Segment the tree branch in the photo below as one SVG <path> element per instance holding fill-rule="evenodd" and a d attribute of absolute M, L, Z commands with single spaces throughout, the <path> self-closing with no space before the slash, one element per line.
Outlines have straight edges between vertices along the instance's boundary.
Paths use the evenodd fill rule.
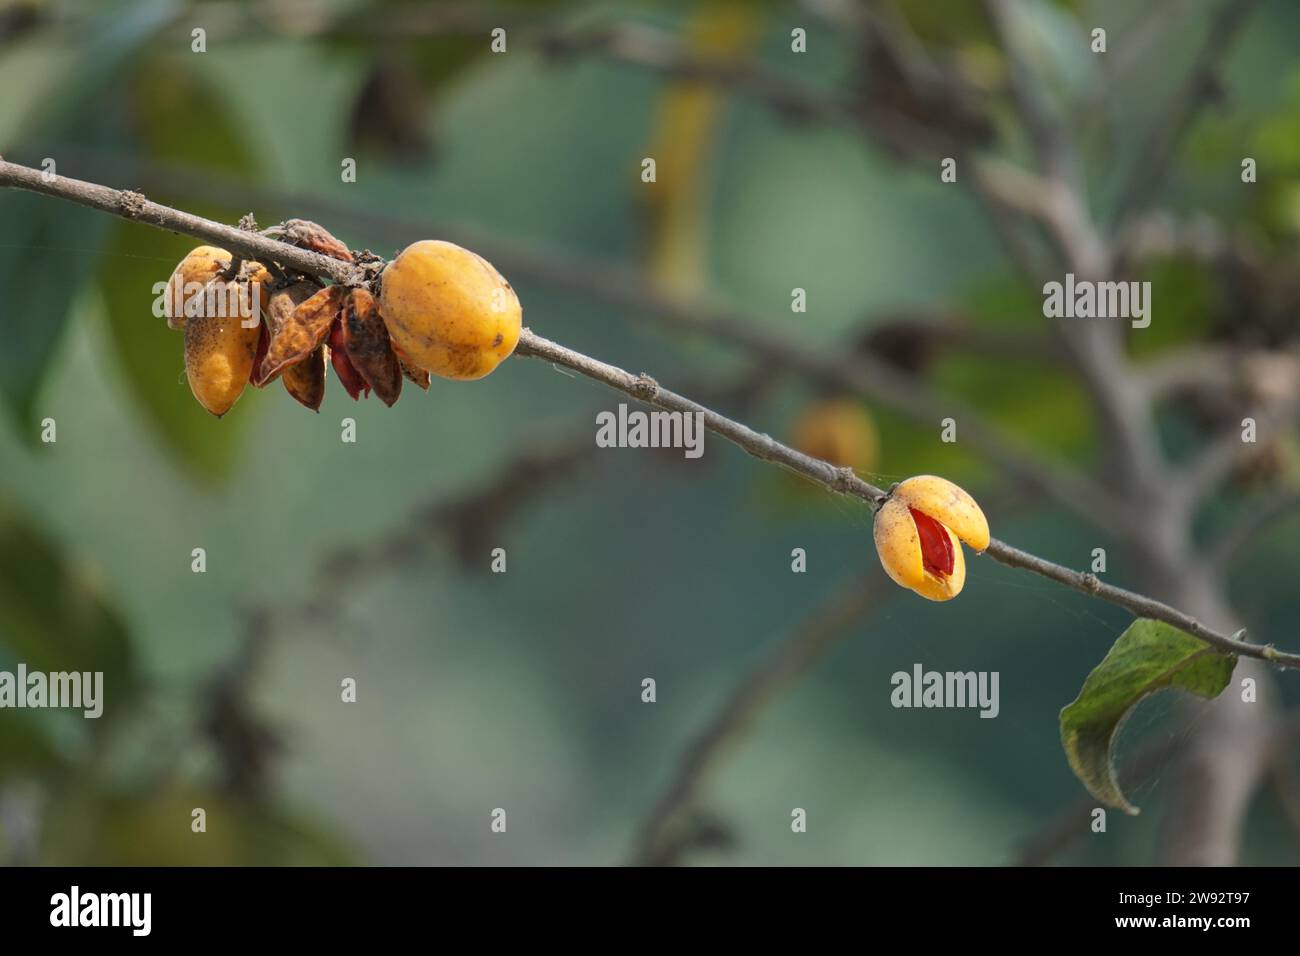
<path fill-rule="evenodd" d="M 807 455 L 661 386 L 646 374 L 635 375 L 523 329 L 514 354 L 540 359 L 576 372 L 645 403 L 670 411 L 700 415 L 706 428 L 733 443 L 753 457 L 785 468 L 837 493 L 859 498 L 875 510 L 888 498 L 888 492 L 859 477 L 852 469 L 839 467 Z M 58 176 L 47 179 L 39 171 L 0 160 L 0 185 L 26 189 L 94 208 L 127 219 L 229 245 L 234 251 L 289 266 L 306 273 L 348 284 L 365 282 L 365 269 L 148 201 L 142 195 Z M 984 554 L 1008 566 L 1029 571 L 1126 608 L 1136 614 L 1165 621 L 1226 652 L 1266 661 L 1280 666 L 1300 668 L 1300 654 L 1281 653 L 1271 646 L 1254 645 L 1208 628 L 1190 616 L 1157 600 L 1100 582 L 1094 575 L 1068 569 L 993 538 Z"/>
<path fill-rule="evenodd" d="M 1043 86 L 1031 73 L 1025 62 L 1022 40 L 1024 21 L 1017 4 L 1022 0 L 985 0 L 985 7 L 1006 60 L 1009 89 L 1040 164 L 1049 177 L 1070 180 L 1076 173 L 1063 125 L 1053 116 L 1041 93 Z"/>
<path fill-rule="evenodd" d="M 682 298 L 657 286 L 636 271 L 616 264 L 569 254 L 558 254 L 451 226 L 440 230 L 446 237 L 478 251 L 516 277 L 527 277 L 653 320 L 673 329 L 701 334 L 751 353 L 777 368 L 788 369 L 813 382 L 839 389 L 886 406 L 934 428 L 945 417 L 954 417 L 973 451 L 1023 484 L 1118 538 L 1131 523 L 1115 506 L 1114 497 L 1082 471 L 1040 455 L 961 402 L 939 392 L 917 377 L 858 350 L 837 349 L 834 353 L 809 350 L 790 337 L 772 330 L 754 317 L 713 303 Z M 266 205 L 324 221 L 346 220 L 365 230 L 382 229 L 412 241 L 425 235 L 429 227 L 309 197 L 283 196 L 205 174 L 200 183 L 174 171 L 153 169 L 147 179 L 164 190 L 195 191 L 210 199 L 214 194 L 231 206 Z"/>

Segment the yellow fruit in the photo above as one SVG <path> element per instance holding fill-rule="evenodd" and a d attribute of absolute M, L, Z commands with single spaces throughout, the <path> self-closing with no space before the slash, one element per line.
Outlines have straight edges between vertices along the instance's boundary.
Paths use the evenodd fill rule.
<path fill-rule="evenodd" d="M 792 429 L 792 444 L 806 454 L 841 467 L 850 467 L 859 472 L 869 472 L 875 469 L 878 447 L 877 432 L 871 415 L 859 402 L 848 399 L 830 399 L 812 404 L 800 414 Z"/>
<path fill-rule="evenodd" d="M 879 558 L 888 575 L 897 583 L 931 600 L 946 601 L 958 595 L 964 586 L 965 568 L 962 542 L 980 552 L 987 548 L 990 538 L 987 520 L 973 498 L 959 487 L 943 478 L 928 475 L 910 478 L 896 486 L 889 497 L 876 513 L 873 534 Z"/>
<path fill-rule="evenodd" d="M 218 274 L 231 266 L 232 257 L 229 252 L 218 247 L 204 245 L 191 250 L 178 264 L 169 279 L 164 308 L 169 327 L 176 329 L 183 329 L 186 323 L 187 307 Z"/>
<path fill-rule="evenodd" d="M 515 350 L 522 326 L 522 309 L 513 289 L 491 264 L 474 253 L 449 242 L 426 240 L 409 245 L 382 273 L 380 310 L 395 349 L 412 364 L 447 379 L 469 380 L 484 377 Z"/>
<path fill-rule="evenodd" d="M 210 412 L 220 418 L 232 407 L 249 381 L 256 357 L 262 321 L 252 322 L 251 307 L 254 300 L 246 277 L 227 282 L 217 278 L 205 288 L 203 297 L 189 313 L 185 326 L 185 361 L 187 378 L 194 396 Z M 258 278 L 262 308 L 269 298 L 268 286 Z M 251 262 L 246 272 L 256 277 L 266 272 L 260 265 Z"/>

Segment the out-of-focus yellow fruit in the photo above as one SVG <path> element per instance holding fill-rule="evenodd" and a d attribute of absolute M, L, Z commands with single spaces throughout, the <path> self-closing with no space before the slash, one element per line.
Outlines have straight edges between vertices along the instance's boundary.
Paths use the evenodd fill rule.
<path fill-rule="evenodd" d="M 806 454 L 841 467 L 850 467 L 861 474 L 875 470 L 878 452 L 878 439 L 876 427 L 870 413 L 858 402 L 850 399 L 838 398 L 816 402 L 804 409 L 795 421 L 791 434 L 794 447 Z"/>
<path fill-rule="evenodd" d="M 945 602 L 960 593 L 966 580 L 962 542 L 981 552 L 989 546 L 990 536 L 987 520 L 973 498 L 959 487 L 943 478 L 927 475 L 910 478 L 898 485 L 876 513 L 873 532 L 876 548 L 883 567 L 895 582 L 931 600 Z"/>
<path fill-rule="evenodd" d="M 444 378 L 470 380 L 484 377 L 514 351 L 522 328 L 522 308 L 511 286 L 490 263 L 474 253 L 447 241 L 423 240 L 409 246 L 383 270 L 379 309 L 395 348 L 410 363 Z"/>
<path fill-rule="evenodd" d="M 230 267 L 232 260 L 231 253 L 218 247 L 205 245 L 194 248 L 178 264 L 169 279 L 164 309 L 169 327 L 176 329 L 183 329 L 186 323 L 187 307 L 219 273 Z"/>

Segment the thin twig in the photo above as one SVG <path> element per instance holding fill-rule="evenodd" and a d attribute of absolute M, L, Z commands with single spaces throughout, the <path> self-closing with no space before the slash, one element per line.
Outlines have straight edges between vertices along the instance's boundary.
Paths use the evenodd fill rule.
<path fill-rule="evenodd" d="M 647 374 L 636 375 L 523 329 L 515 354 L 535 358 L 572 370 L 643 402 L 669 411 L 700 415 L 705 427 L 757 458 L 785 468 L 838 493 L 856 497 L 877 509 L 888 497 L 888 492 L 862 479 L 853 471 L 807 455 L 745 425 L 660 386 Z M 0 160 L 0 186 L 22 188 L 85 205 L 127 219 L 217 242 L 254 257 L 264 257 L 312 275 L 346 283 L 365 282 L 365 271 L 349 264 L 148 201 L 142 195 L 58 176 L 46 179 L 40 171 Z M 1027 570 L 1125 608 L 1141 616 L 1162 620 L 1199 638 L 1225 652 L 1266 661 L 1279 666 L 1300 668 L 1300 655 L 1278 651 L 1270 645 L 1254 645 L 1210 629 L 1191 616 L 1154 599 L 1100 582 L 1093 574 L 1073 571 L 993 538 L 984 554 L 1008 566 Z"/>
<path fill-rule="evenodd" d="M 778 368 L 787 368 L 820 385 L 834 387 L 883 405 L 934 428 L 946 416 L 958 422 L 964 442 L 980 457 L 1110 534 L 1121 536 L 1129 520 L 1114 507 L 1113 496 L 1080 470 L 1042 456 L 961 401 L 942 394 L 926 382 L 860 350 L 837 349 L 833 354 L 811 350 L 752 316 L 727 307 L 672 294 L 626 266 L 566 253 L 557 253 L 452 226 L 439 229 L 442 235 L 477 251 L 515 277 L 530 278 L 686 332 L 697 333 L 740 348 Z M 382 231 L 412 241 L 429 233 L 428 226 L 317 198 L 289 196 L 205 174 L 200 182 L 175 170 L 152 169 L 146 179 L 166 191 L 197 192 L 239 207 L 247 204 L 269 206 L 330 222 L 344 220 L 364 231 Z"/>
<path fill-rule="evenodd" d="M 364 280 L 365 272 L 357 266 L 228 225 L 210 220 L 150 201 L 139 192 L 119 190 L 93 183 L 61 176 L 48 176 L 42 171 L 0 159 L 0 186 L 17 188 L 58 198 L 167 231 L 203 239 L 251 259 L 269 259 L 307 274 L 328 278 L 343 285 L 352 285 Z"/>
<path fill-rule="evenodd" d="M 1072 157 L 1062 124 L 1052 113 L 1043 96 L 1044 85 L 1030 74 L 1022 44 L 1025 22 L 1017 5 L 1021 0 L 985 0 L 985 6 L 1006 60 L 1009 89 L 1042 168 L 1052 178 L 1070 179 L 1074 175 Z"/>

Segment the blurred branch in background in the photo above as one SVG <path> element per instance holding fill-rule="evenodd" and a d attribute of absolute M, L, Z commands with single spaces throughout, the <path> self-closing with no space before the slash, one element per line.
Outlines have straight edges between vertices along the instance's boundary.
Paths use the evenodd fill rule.
<path fill-rule="evenodd" d="M 1171 169 L 1178 149 L 1205 106 L 1222 102 L 1224 91 L 1219 76 L 1225 59 L 1236 37 L 1257 5 L 1257 0 L 1223 0 L 1207 24 L 1203 44 L 1175 99 L 1163 110 L 1163 121 L 1154 127 L 1126 184 L 1122 189 L 1115 207 L 1120 229 L 1128 221 L 1142 214 L 1158 195 Z"/>
<path fill-rule="evenodd" d="M 730 845 L 737 837 L 723 822 L 700 807 L 702 792 L 712 775 L 754 727 L 762 713 L 827 656 L 839 642 L 854 633 L 889 594 L 885 578 L 874 573 L 866 578 L 851 578 L 818 605 L 796 629 L 745 673 L 702 728 L 692 737 L 675 764 L 671 778 L 640 826 L 629 864 L 643 866 L 682 865 L 690 852 Z M 1026 496 L 1004 489 L 996 501 L 988 502 L 990 515 L 1026 507 Z"/>
<path fill-rule="evenodd" d="M 284 749 L 284 740 L 256 712 L 250 698 L 258 675 L 266 659 L 273 636 L 269 615 L 262 610 L 245 611 L 247 624 L 244 636 L 234 656 L 208 679 L 198 696 L 200 703 L 199 726 L 201 734 L 210 742 L 217 756 L 223 779 L 221 785 L 226 792 L 239 799 L 255 802 L 268 801 L 273 783 L 270 776 L 272 764 Z"/>
<path fill-rule="evenodd" d="M 488 542 L 500 539 L 499 530 L 565 479 L 590 466 L 600 450 L 593 439 L 591 415 L 571 429 L 537 433 L 529 444 L 496 469 L 493 478 L 475 481 L 467 494 L 442 495 L 415 510 L 409 519 L 379 538 L 338 549 L 318 561 L 313 597 L 293 613 L 311 621 L 325 620 L 335 613 L 350 589 L 366 579 L 403 565 L 440 543 L 449 545 L 467 573 L 483 569 Z M 776 382 L 770 370 L 762 366 L 727 383 L 700 383 L 700 392 L 724 407 L 751 408 Z M 267 607 L 261 613 L 274 617 L 276 613 Z"/>
<path fill-rule="evenodd" d="M 852 632 L 879 602 L 887 586 L 883 575 L 873 574 L 864 579 L 852 578 L 822 603 L 796 631 L 778 645 L 736 685 L 715 714 L 687 746 L 675 768 L 671 782 L 662 793 L 642 825 L 632 864 L 649 866 L 676 865 L 691 849 L 714 842 L 715 826 L 700 827 L 700 818 L 691 814 L 710 771 L 735 747 L 763 710 L 822 659 L 837 642 Z"/>

